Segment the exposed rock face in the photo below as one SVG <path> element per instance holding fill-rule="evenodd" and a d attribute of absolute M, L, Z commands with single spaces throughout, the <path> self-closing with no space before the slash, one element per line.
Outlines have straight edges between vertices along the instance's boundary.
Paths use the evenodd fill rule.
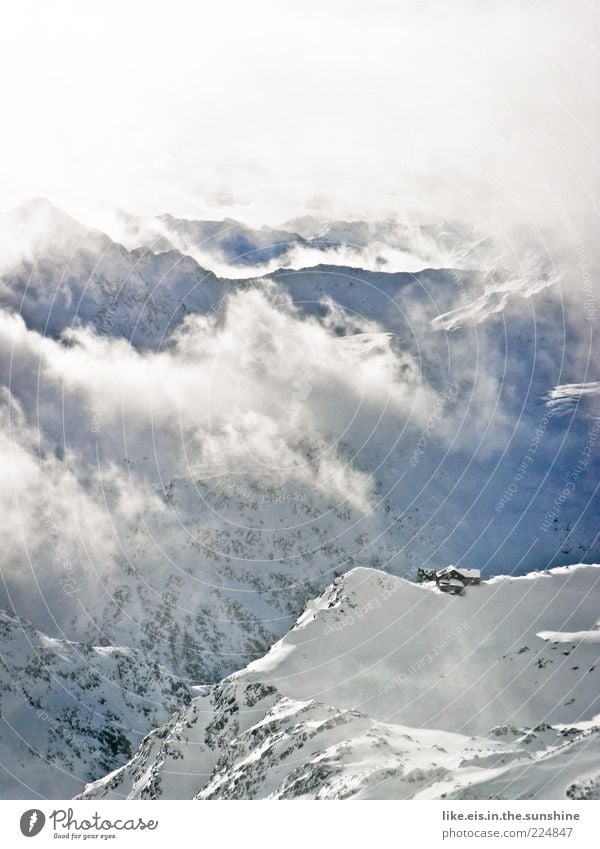
<path fill-rule="evenodd" d="M 0 761 L 11 774 L 11 782 L 3 781 L 3 797 L 26 798 L 33 794 L 65 799 L 77 793 L 82 783 L 127 761 L 144 735 L 192 700 L 193 690 L 156 663 L 149 662 L 142 653 L 127 648 L 76 643 L 50 638 L 36 630 L 28 622 L 2 611 L 0 615 L 0 711 L 3 729 L 0 739 Z"/>

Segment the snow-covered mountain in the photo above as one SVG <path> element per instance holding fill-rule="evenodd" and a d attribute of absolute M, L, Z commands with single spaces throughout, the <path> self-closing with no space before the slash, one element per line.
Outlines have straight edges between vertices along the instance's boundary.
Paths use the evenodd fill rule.
<path fill-rule="evenodd" d="M 480 566 L 486 576 L 598 559 L 597 420 L 594 416 L 595 363 L 583 354 L 577 314 L 566 307 L 551 273 L 444 269 L 389 273 L 333 264 L 275 270 L 267 275 L 226 280 L 171 246 L 129 247 L 85 226 L 45 201 L 30 201 L 0 219 L 0 453 L 6 473 L 0 480 L 5 529 L 0 606 L 61 646 L 80 646 L 92 675 L 106 663 L 106 651 L 135 657 L 140 670 L 159 668 L 166 681 L 213 684 L 257 658 L 288 631 L 303 607 L 336 577 L 362 565 L 413 578 L 419 566 Z M 140 734 L 168 718 L 173 704 L 166 700 L 166 712 L 125 729 L 123 747 L 97 769 L 86 753 L 78 780 L 97 778 L 136 748 Z M 373 247 L 377 227 L 328 224 L 327 239 Z M 79 716 L 62 713 L 62 702 L 51 689 L 44 708 L 66 735 Z M 48 791 L 55 750 L 40 737 L 50 773 L 40 772 L 41 795 Z M 0 795 L 23 794 L 17 779 L 1 774 Z M 0 737 L 20 760 L 22 743 L 4 729 Z M 26 664 L 36 643 L 23 637 L 19 649 Z M 319 238 L 306 221 L 297 228 L 305 241 Z M 107 698 L 94 688 L 89 703 Z M 114 707 L 117 724 L 130 721 Z"/>
<path fill-rule="evenodd" d="M 419 585 L 369 569 L 355 569 L 341 577 L 307 608 L 292 630 L 261 659 L 204 692 L 168 724 L 148 735 L 129 764 L 87 787 L 83 798 L 600 798 L 600 686 L 600 636 L 597 600 L 600 566 L 574 566 L 516 578 L 498 577 L 469 588 L 460 598 L 443 594 L 433 585 Z"/>
<path fill-rule="evenodd" d="M 126 648 L 75 643 L 46 636 L 27 621 L 0 610 L 0 712 L 2 728 L 0 735 L 0 762 L 2 766 L 2 798 L 28 798 L 33 797 L 68 798 L 75 794 L 84 782 L 128 759 L 143 736 L 191 700 L 193 690 L 141 652 Z"/>
<path fill-rule="evenodd" d="M 190 258 L 176 251 L 155 253 L 147 249 L 129 250 L 100 231 L 88 228 L 45 200 L 26 201 L 0 217 L 0 303 L 23 317 L 28 326 L 46 335 L 57 336 L 74 324 L 92 325 L 100 335 L 111 337 L 121 337 L 140 347 L 150 348 L 159 346 L 173 327 L 177 326 L 189 311 L 205 312 L 213 308 L 224 295 L 224 285 Z"/>
<path fill-rule="evenodd" d="M 374 221 L 334 221 L 308 216 L 292 219 L 277 227 L 264 226 L 256 228 L 230 218 L 209 221 L 179 218 L 169 214 L 146 217 L 132 216 L 120 210 L 104 206 L 95 214 L 90 212 L 91 220 L 99 224 L 111 237 L 131 250 L 145 247 L 156 253 L 176 250 L 197 260 L 201 266 L 209 267 L 221 276 L 240 278 L 251 272 L 259 274 L 269 273 L 280 267 L 296 269 L 321 263 L 357 266 L 367 270 L 417 271 L 425 267 L 443 268 L 448 266 L 471 267 L 481 262 L 481 247 L 489 239 L 463 225 L 451 225 L 444 223 L 421 225 L 390 219 Z"/>
<path fill-rule="evenodd" d="M 294 247 L 307 245 L 307 240 L 296 233 L 264 226 L 259 229 L 251 228 L 236 220 L 227 218 L 220 221 L 203 221 L 177 218 L 169 214 L 149 218 L 135 218 L 130 216 L 118 223 L 114 232 L 130 248 L 146 247 L 155 252 L 175 250 L 198 259 L 243 268 L 261 267 L 276 259 L 284 265 L 288 255 Z"/>

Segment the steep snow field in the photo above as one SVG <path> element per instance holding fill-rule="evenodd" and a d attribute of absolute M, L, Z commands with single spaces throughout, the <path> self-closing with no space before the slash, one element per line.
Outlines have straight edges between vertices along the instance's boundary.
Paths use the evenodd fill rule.
<path fill-rule="evenodd" d="M 518 578 L 498 577 L 467 589 L 462 597 L 448 597 L 431 585 L 418 585 L 370 569 L 354 568 L 308 605 L 292 630 L 261 659 L 204 692 L 178 717 L 146 738 L 128 765 L 87 787 L 83 797 L 184 798 L 600 798 L 600 699 L 600 660 L 597 642 L 586 640 L 561 641 L 565 631 L 592 633 L 597 627 L 599 566 L 573 566 Z"/>
<path fill-rule="evenodd" d="M 0 763 L 2 798 L 21 798 L 40 797 L 69 798 L 77 792 L 82 783 L 130 756 L 138 741 L 151 729 L 167 719 L 191 699 L 191 690 L 166 670 L 140 653 L 128 648 L 85 645 L 48 637 L 23 620 L 0 610 Z"/>

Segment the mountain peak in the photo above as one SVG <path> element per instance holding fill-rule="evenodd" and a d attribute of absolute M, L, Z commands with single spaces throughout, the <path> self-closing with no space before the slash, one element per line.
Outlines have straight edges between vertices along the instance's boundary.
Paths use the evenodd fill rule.
<path fill-rule="evenodd" d="M 55 240 L 59 237 L 63 240 L 65 235 L 83 237 L 88 231 L 87 227 L 47 199 L 35 197 L 21 202 L 0 215 L 0 225 L 4 231 L 9 230 L 12 236 L 20 234 L 26 236 L 34 242 Z"/>
<path fill-rule="evenodd" d="M 21 218 L 25 219 L 31 216 L 44 216 L 48 219 L 58 219 L 79 224 L 76 220 L 46 198 L 39 197 L 25 199 L 7 210 L 4 214 L 15 218 Z"/>
<path fill-rule="evenodd" d="M 111 241 L 104 233 L 88 227 L 45 198 L 36 197 L 21 202 L 0 215 L 0 242 L 4 267 L 9 268 L 17 266 L 24 261 L 37 261 L 41 258 L 58 258 L 62 261 L 80 249 L 85 242 L 88 246 L 90 238 L 94 243 L 96 249 L 104 250 Z"/>

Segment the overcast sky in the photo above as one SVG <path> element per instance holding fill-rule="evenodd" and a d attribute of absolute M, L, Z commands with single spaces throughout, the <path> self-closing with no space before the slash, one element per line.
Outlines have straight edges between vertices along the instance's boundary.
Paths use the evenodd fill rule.
<path fill-rule="evenodd" d="M 99 197 L 136 212 L 170 211 L 195 217 L 233 215 L 252 222 L 275 223 L 301 213 L 367 216 L 388 213 L 476 217 L 481 212 L 501 217 L 528 216 L 541 220 L 556 215 L 558 194 L 572 215 L 588 222 L 597 212 L 600 95 L 599 10 L 588 0 L 523 2 L 515 0 L 433 0 L 281 2 L 106 2 L 7 3 L 0 35 L 0 77 L 2 112 L 0 187 L 3 208 L 27 196 L 43 195 L 72 208 Z"/>

